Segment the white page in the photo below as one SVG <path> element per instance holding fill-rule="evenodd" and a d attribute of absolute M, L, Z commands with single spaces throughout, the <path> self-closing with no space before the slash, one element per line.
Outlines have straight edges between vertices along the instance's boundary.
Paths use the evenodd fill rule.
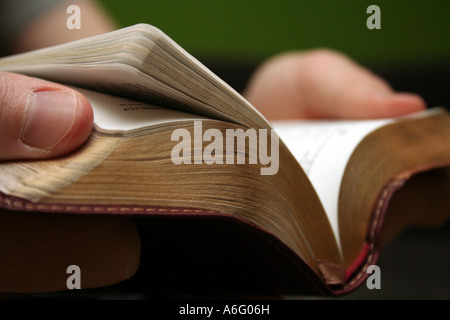
<path fill-rule="evenodd" d="M 71 87 L 84 95 L 88 100 L 92 107 L 94 115 L 94 125 L 98 131 L 105 132 L 121 133 L 125 134 L 128 132 L 155 125 L 172 122 L 177 122 L 181 120 L 185 121 L 204 120 L 207 118 L 192 114 L 178 111 L 157 106 L 128 99 L 79 88 L 75 87 Z"/>
<path fill-rule="evenodd" d="M 347 121 L 281 121 L 272 123 L 274 127 L 278 132 L 280 137 L 291 151 L 302 167 L 309 178 L 319 197 L 326 212 L 339 246 L 340 248 L 340 241 L 338 223 L 338 200 L 341 181 L 348 161 L 352 153 L 365 136 L 376 129 L 389 123 L 395 121 L 392 119 L 379 119 L 381 120 Z"/>
<path fill-rule="evenodd" d="M 325 210 L 337 241 L 340 249 L 340 240 L 338 224 L 338 201 L 341 182 L 348 160 L 359 143 L 371 132 L 383 126 L 397 121 L 430 117 L 441 112 L 442 107 L 436 107 L 394 118 L 368 120 L 324 121 L 303 121 L 299 120 L 293 121 L 275 121 L 271 123 L 304 170 L 315 189 Z"/>

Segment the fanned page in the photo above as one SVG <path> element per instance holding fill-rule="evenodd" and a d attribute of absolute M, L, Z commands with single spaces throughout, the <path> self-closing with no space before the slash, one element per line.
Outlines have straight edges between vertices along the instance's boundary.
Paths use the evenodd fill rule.
<path fill-rule="evenodd" d="M 322 120 L 316 121 L 275 121 L 271 123 L 278 132 L 280 137 L 285 143 L 300 164 L 310 180 L 316 191 L 326 212 L 339 246 L 341 247 L 338 222 L 338 201 L 342 178 L 348 162 L 352 154 L 361 141 L 370 133 L 388 124 L 404 119 L 410 119 L 434 114 L 438 111 L 432 109 L 402 117 L 371 120 L 353 120 L 331 121 Z"/>
<path fill-rule="evenodd" d="M 92 107 L 94 115 L 94 126 L 97 131 L 110 134 L 125 136 L 135 133 L 150 127 L 154 127 L 162 124 L 174 122 L 187 121 L 204 120 L 209 118 L 174 110 L 139 101 L 128 99 L 71 86 L 73 89 L 77 90 L 85 96 L 89 101 Z"/>
<path fill-rule="evenodd" d="M 0 59 L 0 70 L 21 73 L 49 80 L 143 101 L 178 109 L 187 112 L 236 123 L 252 128 L 269 127 L 267 120 L 249 103 L 238 93 L 156 27 L 144 24 L 139 24 L 108 33 L 64 44 Z"/>

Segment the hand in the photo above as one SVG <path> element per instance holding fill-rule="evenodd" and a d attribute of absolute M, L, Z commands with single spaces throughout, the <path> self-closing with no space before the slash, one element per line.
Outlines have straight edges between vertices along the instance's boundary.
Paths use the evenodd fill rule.
<path fill-rule="evenodd" d="M 268 60 L 258 68 L 249 83 L 243 94 L 269 120 L 276 120 L 302 118 L 371 118 L 393 117 L 425 109 L 426 105 L 422 98 L 415 94 L 394 92 L 385 81 L 352 61 L 342 54 L 328 50 L 314 50 L 309 52 L 299 53 L 285 53 Z"/>
<path fill-rule="evenodd" d="M 19 292 L 23 293 L 67 290 L 66 281 L 70 275 L 66 273 L 67 267 L 74 264 L 81 268 L 81 280 L 82 288 L 100 287 L 113 284 L 131 277 L 138 268 L 140 253 L 140 241 L 138 233 L 131 220 L 119 217 L 77 216 L 57 214 L 46 214 L 0 211 L 0 292 Z M 92 128 L 93 114 L 88 100 L 78 92 L 60 85 L 11 73 L 0 72 L 0 160 L 39 159 L 54 157 L 69 153 L 82 145 L 89 136 Z"/>

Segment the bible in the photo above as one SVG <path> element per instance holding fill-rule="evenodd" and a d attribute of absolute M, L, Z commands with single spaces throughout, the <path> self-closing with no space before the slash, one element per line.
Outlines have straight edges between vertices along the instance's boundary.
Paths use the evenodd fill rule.
<path fill-rule="evenodd" d="M 151 234 L 149 243 L 143 246 L 143 262 L 137 273 L 154 289 L 223 293 L 236 292 L 275 294 L 340 295 L 352 292 L 366 280 L 368 266 L 377 263 L 385 223 L 390 222 L 394 229 L 397 222 L 415 215 L 426 214 L 437 220 L 447 219 L 450 211 L 450 116 L 444 108 L 437 108 L 392 119 L 329 121 L 284 121 L 271 123 L 238 93 L 156 27 L 139 24 L 106 34 L 0 59 L 0 70 L 24 74 L 77 88 L 90 101 L 94 112 L 94 128 L 88 142 L 71 154 L 48 160 L 6 161 L 0 163 L 0 208 L 4 210 L 78 215 L 128 215 L 141 225 L 142 239 Z"/>

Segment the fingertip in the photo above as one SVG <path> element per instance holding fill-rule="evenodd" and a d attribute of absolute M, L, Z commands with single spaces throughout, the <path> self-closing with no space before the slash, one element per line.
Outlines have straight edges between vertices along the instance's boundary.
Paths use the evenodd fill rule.
<path fill-rule="evenodd" d="M 74 121 L 72 137 L 70 137 L 71 141 L 70 140 L 69 146 L 71 149 L 75 149 L 81 145 L 87 140 L 91 133 L 93 125 L 93 111 L 90 102 L 79 92 L 75 91 L 75 95 L 77 96 L 78 105 L 77 106 L 77 115 Z"/>
<path fill-rule="evenodd" d="M 363 95 L 353 95 L 351 99 L 347 100 L 345 105 L 339 109 L 344 114 L 340 114 L 340 117 L 345 118 L 345 117 L 359 119 L 374 119 L 398 117 L 412 113 L 422 111 L 426 109 L 426 104 L 423 98 L 416 94 L 410 93 L 404 93 L 394 92 L 390 90 L 372 90 L 371 92 Z"/>
<path fill-rule="evenodd" d="M 58 144 L 52 147 L 44 157 L 45 158 L 53 157 L 63 155 L 72 152 L 84 144 L 91 134 L 93 123 L 93 113 L 91 105 L 87 99 L 82 94 L 77 91 L 67 88 L 67 90 L 76 97 L 76 112 L 69 132 L 67 132 L 64 138 L 60 140 Z"/>
<path fill-rule="evenodd" d="M 408 93 L 395 93 L 390 96 L 386 99 L 380 103 L 379 111 L 380 111 L 379 117 L 395 117 L 405 115 L 410 113 L 422 111 L 426 109 L 426 104 L 423 98 L 416 94 Z"/>

